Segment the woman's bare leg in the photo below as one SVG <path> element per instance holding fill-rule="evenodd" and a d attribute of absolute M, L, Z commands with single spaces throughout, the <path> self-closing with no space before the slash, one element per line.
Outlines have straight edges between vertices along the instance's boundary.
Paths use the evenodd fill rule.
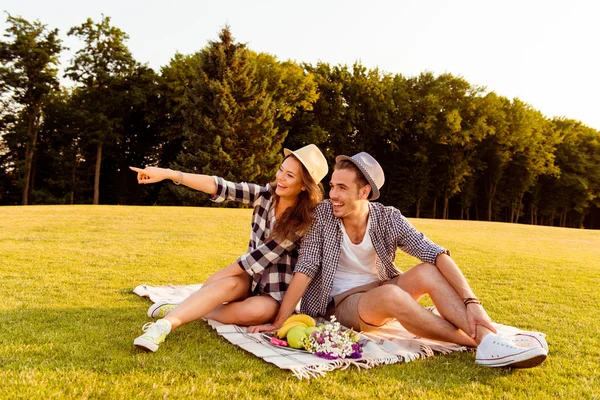
<path fill-rule="evenodd" d="M 243 300 L 247 298 L 249 294 L 251 279 L 249 275 L 245 273 L 240 275 L 226 277 L 205 285 L 199 290 L 187 298 L 175 308 L 164 318 L 170 322 L 173 329 L 190 322 L 202 318 L 225 302 L 231 302 Z"/>
<path fill-rule="evenodd" d="M 250 326 L 262 324 L 273 320 L 279 309 L 279 303 L 269 296 L 265 295 L 254 296 L 249 297 L 244 300 L 221 305 L 206 315 L 206 317 L 227 324 L 234 324 L 244 326 Z"/>

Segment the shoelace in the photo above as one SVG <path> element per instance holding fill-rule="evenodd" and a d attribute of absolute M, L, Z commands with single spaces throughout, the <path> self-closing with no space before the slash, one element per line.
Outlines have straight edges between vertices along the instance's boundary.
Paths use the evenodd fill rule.
<path fill-rule="evenodd" d="M 161 335 L 165 334 L 163 333 L 161 327 L 155 323 L 151 322 L 147 322 L 142 328 L 142 331 L 145 332 L 145 336 L 146 336 L 151 339 L 156 341 L 160 339 Z"/>

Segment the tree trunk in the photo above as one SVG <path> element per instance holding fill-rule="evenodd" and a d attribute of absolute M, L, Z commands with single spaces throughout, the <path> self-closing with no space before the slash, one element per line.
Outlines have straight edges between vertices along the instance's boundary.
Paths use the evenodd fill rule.
<path fill-rule="evenodd" d="M 555 212 L 555 210 L 553 210 L 550 218 L 550 222 L 549 224 L 550 226 L 554 226 Z"/>
<path fill-rule="evenodd" d="M 515 223 L 518 223 L 521 211 L 522 204 L 522 200 L 524 195 L 524 193 L 521 193 L 518 204 L 517 211 L 515 219 Z"/>
<path fill-rule="evenodd" d="M 470 207 L 468 208 L 466 208 L 466 219 L 469 220 L 470 220 Z"/>
<path fill-rule="evenodd" d="M 534 225 L 534 205 L 532 204 L 530 204 L 530 224 L 533 225 Z"/>
<path fill-rule="evenodd" d="M 74 204 L 74 195 L 75 189 L 76 177 L 77 163 L 75 159 L 74 161 L 72 171 L 72 180 L 71 182 L 72 186 L 70 196 L 70 204 Z"/>
<path fill-rule="evenodd" d="M 432 218 L 435 219 L 436 217 L 436 211 L 437 199 L 438 198 L 434 197 L 433 208 L 433 213 Z"/>
<path fill-rule="evenodd" d="M 445 195 L 444 198 L 443 215 L 442 219 L 448 219 L 448 212 L 449 214 L 448 205 L 449 199 L 447 195 Z"/>
<path fill-rule="evenodd" d="M 490 191 L 488 203 L 488 221 L 492 221 L 492 210 L 493 200 L 495 196 L 497 185 L 498 184 L 492 184 L 490 188 Z"/>
<path fill-rule="evenodd" d="M 30 183 L 32 164 L 37 140 L 38 132 L 36 121 L 38 117 L 39 107 L 34 105 L 32 112 L 29 114 L 27 132 L 27 140 L 25 154 L 25 181 L 22 194 L 22 205 L 27 205 L 30 188 Z"/>
<path fill-rule="evenodd" d="M 584 228 L 584 222 L 586 215 L 585 213 L 582 213 L 581 218 L 579 222 L 579 226 L 578 227 L 582 229 Z"/>
<path fill-rule="evenodd" d="M 97 205 L 98 203 L 99 205 L 99 190 L 100 172 L 102 156 L 102 142 L 98 143 L 97 152 L 94 183 L 94 191 L 93 204 Z"/>
<path fill-rule="evenodd" d="M 515 210 L 515 206 L 514 201 L 512 204 L 511 202 L 511 207 L 510 218 L 509 222 L 512 223 L 513 223 L 514 219 Z"/>
<path fill-rule="evenodd" d="M 463 219 L 464 213 L 464 207 L 461 207 L 461 214 L 460 219 L 463 220 L 464 218 Z"/>
<path fill-rule="evenodd" d="M 419 218 L 420 216 L 420 207 L 421 199 L 419 199 L 421 198 L 417 199 L 416 208 L 416 218 Z"/>

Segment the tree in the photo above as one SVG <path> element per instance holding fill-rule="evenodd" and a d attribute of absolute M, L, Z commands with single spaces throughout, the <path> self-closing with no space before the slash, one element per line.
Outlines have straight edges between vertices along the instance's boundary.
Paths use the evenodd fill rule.
<path fill-rule="evenodd" d="M 538 178 L 543 175 L 553 175 L 559 171 L 554 164 L 554 154 L 555 148 L 560 139 L 551 122 L 544 117 L 541 113 L 518 99 L 514 99 L 507 116 L 510 135 L 514 135 L 514 150 L 510 162 L 507 166 L 499 187 L 506 206 L 510 207 L 509 222 L 518 222 L 523 209 L 523 196 L 537 184 Z"/>
<path fill-rule="evenodd" d="M 267 81 L 257 79 L 255 66 L 250 63 L 248 50 L 244 44 L 236 44 L 227 26 L 220 32 L 219 41 L 211 41 L 207 47 L 200 52 L 200 58 L 195 67 L 195 77 L 192 81 L 187 96 L 188 103 L 185 109 L 185 117 L 183 149 L 174 166 L 189 172 L 220 175 L 227 179 L 247 181 L 266 182 L 272 178 L 281 159 L 281 146 L 286 136 L 275 129 L 276 105 L 267 89 Z M 182 188 L 175 188 L 177 194 L 185 203 L 198 203 L 203 198 Z"/>
<path fill-rule="evenodd" d="M 41 112 L 43 103 L 47 95 L 54 89 L 58 88 L 57 71 L 55 67 L 58 63 L 58 56 L 63 48 L 61 41 L 58 37 L 58 29 L 48 31 L 47 27 L 38 21 L 32 23 L 20 17 L 14 17 L 9 14 L 7 20 L 9 26 L 5 35 L 9 40 L 0 42 L 0 95 L 5 102 L 7 97 L 13 102 L 17 104 L 19 109 L 17 123 L 11 126 L 22 128 L 11 131 L 16 137 L 14 142 L 24 149 L 23 159 L 17 161 L 23 182 L 22 189 L 22 204 L 27 205 L 29 201 L 32 165 L 34 158 L 42 116 Z M 15 117 L 3 115 L 3 119 Z"/>
<path fill-rule="evenodd" d="M 544 198 L 541 207 L 541 213 L 548 217 L 551 225 L 556 215 L 559 215 L 559 225 L 564 227 L 567 223 L 567 214 L 573 210 L 580 217 L 575 225 L 582 228 L 586 216 L 600 196 L 600 132 L 588 127 L 577 121 L 560 118 L 552 120 L 556 130 L 561 136 L 562 140 L 556 149 L 556 166 L 561 170 L 559 174 L 544 176 L 541 181 L 541 185 L 539 198 Z M 532 223 L 535 218 L 532 214 Z M 539 206 L 535 202 L 534 207 Z"/>
<path fill-rule="evenodd" d="M 117 88 L 122 85 L 121 81 L 127 76 L 133 73 L 135 62 L 125 44 L 129 36 L 116 27 L 110 26 L 110 17 L 103 16 L 101 22 L 95 23 L 89 18 L 81 25 L 70 29 L 68 35 L 77 37 L 85 41 L 85 46 L 76 53 L 71 65 L 67 70 L 67 76 L 82 85 L 79 91 L 82 109 L 87 113 L 88 130 L 86 140 L 95 146 L 95 163 L 93 204 L 99 204 L 100 188 L 100 174 L 102 162 L 103 145 L 116 142 L 122 132 L 120 93 Z"/>
<path fill-rule="evenodd" d="M 499 96 L 492 92 L 483 97 L 482 102 L 483 113 L 486 119 L 486 123 L 491 129 L 491 134 L 484 139 L 478 149 L 481 166 L 484 178 L 482 179 L 487 198 L 487 217 L 488 221 L 492 221 L 493 215 L 493 202 L 496 197 L 498 185 L 508 165 L 515 150 L 516 145 L 515 141 L 518 140 L 518 136 L 510 133 L 507 116 L 510 111 L 511 102 L 506 97 Z"/>

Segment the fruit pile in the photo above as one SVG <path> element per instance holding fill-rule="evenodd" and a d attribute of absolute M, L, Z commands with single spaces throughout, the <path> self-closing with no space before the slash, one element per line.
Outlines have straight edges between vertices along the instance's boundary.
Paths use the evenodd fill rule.
<path fill-rule="evenodd" d="M 290 347 L 298 349 L 301 349 L 305 347 L 305 341 L 314 331 L 319 330 L 314 319 L 308 315 L 304 314 L 296 314 L 287 319 L 279 330 L 275 332 L 275 337 L 271 338 L 271 343 L 279 346 Z"/>
<path fill-rule="evenodd" d="M 365 342 L 360 340 L 360 335 L 352 330 L 344 329 L 334 316 L 331 316 L 331 322 L 317 327 L 314 319 L 308 315 L 302 314 L 296 314 L 287 319 L 279 330 L 275 332 L 275 336 L 270 339 L 270 342 L 275 345 L 305 350 L 320 357 L 332 360 L 342 358 L 361 358 L 363 349 Z"/>

